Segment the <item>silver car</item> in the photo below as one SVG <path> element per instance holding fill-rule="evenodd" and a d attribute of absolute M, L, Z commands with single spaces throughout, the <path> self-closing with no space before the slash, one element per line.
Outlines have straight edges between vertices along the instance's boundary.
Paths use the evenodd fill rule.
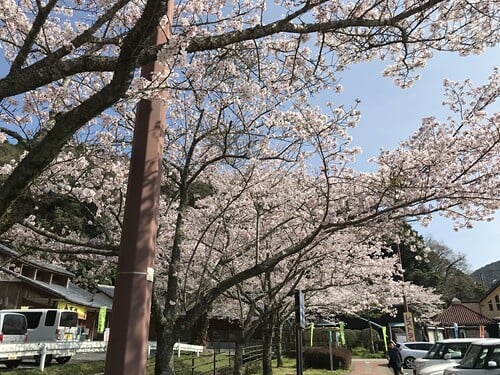
<path fill-rule="evenodd" d="M 413 371 L 414 375 L 435 375 L 442 374 L 444 368 L 453 366 L 459 362 L 463 357 L 467 349 L 471 342 L 479 340 L 478 338 L 456 338 L 452 339 L 448 339 L 440 340 L 434 343 L 428 352 L 423 358 L 419 358 L 414 361 Z M 428 367 L 432 367 L 432 371 L 428 371 Z"/>
<path fill-rule="evenodd" d="M 500 375 L 500 339 L 483 339 L 485 340 L 476 341 L 471 344 L 459 365 L 445 369 L 444 371 L 444 375 Z"/>
<path fill-rule="evenodd" d="M 424 357 L 433 344 L 429 342 L 406 342 L 404 343 L 397 343 L 396 346 L 400 351 L 403 361 L 403 366 L 406 368 L 413 369 L 413 364 L 415 359 Z"/>

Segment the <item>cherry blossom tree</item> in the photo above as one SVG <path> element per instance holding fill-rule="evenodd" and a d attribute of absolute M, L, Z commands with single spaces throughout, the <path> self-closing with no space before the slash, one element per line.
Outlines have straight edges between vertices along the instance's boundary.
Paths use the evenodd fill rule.
<path fill-rule="evenodd" d="M 1 0 L 0 40 L 8 67 L 0 80 L 1 139 L 18 143 L 25 151 L 20 159 L 4 165 L 0 201 L 0 223 L 5 236 L 18 241 L 33 236 L 91 256 L 116 254 L 116 237 L 120 230 L 127 149 L 131 131 L 131 111 L 139 97 L 155 97 L 161 89 L 167 91 L 168 103 L 164 185 L 172 190 L 163 196 L 157 254 L 154 311 L 159 329 L 159 352 L 155 369 L 158 374 L 172 374 L 168 365 L 177 333 L 190 327 L 220 295 L 249 279 L 269 272 L 283 261 L 322 249 L 334 238 L 340 245 L 350 239 L 361 248 L 369 239 L 374 250 L 382 234 L 395 233 L 399 222 L 412 217 L 427 222 L 437 211 L 455 220 L 458 227 L 491 217 L 498 206 L 499 114 L 488 114 L 488 107 L 498 98 L 498 70 L 494 71 L 487 84 L 476 88 L 470 83 L 445 82 L 452 116 L 443 123 L 432 117 L 424 119 L 419 131 L 395 150 L 383 152 L 376 160 L 378 172 L 357 174 L 351 164 L 358 150 L 350 149 L 348 131 L 360 117 L 355 105 L 348 110 L 333 102 L 327 111 L 309 105 L 311 97 L 323 90 L 340 91 L 339 77 L 349 64 L 378 58 L 391 60 L 384 73 L 404 88 L 411 84 L 434 51 L 449 50 L 463 54 L 478 53 L 498 42 L 498 8 L 494 1 L 360 1 L 352 3 L 329 1 L 266 3 L 259 0 L 233 3 L 188 1 L 175 4 L 174 35 L 164 46 L 148 46 L 147 38 L 157 26 L 165 26 L 166 0 L 98 2 L 93 1 L 32 3 Z M 36 210 L 15 226 L 11 217 L 21 196 L 49 191 L 63 192 L 94 206 L 95 222 L 104 227 L 96 238 L 84 238 L 78 233 L 60 236 L 38 225 Z M 150 82 L 138 78 L 137 68 L 156 59 L 166 68 Z M 105 151 L 102 161 L 91 151 L 83 158 L 71 148 L 84 143 Z M 266 254 L 255 255 L 256 243 L 266 240 Z M 344 252 L 332 249 L 335 264 L 341 264 Z M 195 193 L 195 183 L 207 187 L 208 195 Z M 255 237 L 258 219 L 267 223 Z"/>
<path fill-rule="evenodd" d="M 335 71 L 343 70 L 351 63 L 379 58 L 393 60 L 384 72 L 405 87 L 418 77 L 413 71 L 422 67 L 435 50 L 452 50 L 463 54 L 478 53 L 498 41 L 498 8 L 495 1 L 449 1 L 445 0 L 398 2 L 389 1 L 379 2 L 362 1 L 347 3 L 323 0 L 310 2 L 268 4 L 262 1 L 235 3 L 215 2 L 208 4 L 198 1 L 188 1 L 175 4 L 174 37 L 164 46 L 149 46 L 146 40 L 155 28 L 168 22 L 164 17 L 168 4 L 166 0 L 131 1 L 124 0 L 107 3 L 93 1 L 32 3 L 1 0 L 0 37 L 6 62 L 0 81 L 0 97 L 2 101 L 2 121 L 11 126 L 3 127 L 3 132 L 26 144 L 27 155 L 3 183 L 0 193 L 0 213 L 3 221 L 9 210 L 30 184 L 56 157 L 58 153 L 74 134 L 86 124 L 108 122 L 103 114 L 105 110 L 125 97 L 132 97 L 134 93 L 165 84 L 172 88 L 180 88 L 199 76 L 201 64 L 221 63 L 225 71 L 244 70 L 248 78 L 245 90 L 249 95 L 257 89 L 291 93 L 304 88 L 325 88 L 335 83 Z M 137 67 L 159 58 L 168 68 L 152 85 L 133 77 Z"/>

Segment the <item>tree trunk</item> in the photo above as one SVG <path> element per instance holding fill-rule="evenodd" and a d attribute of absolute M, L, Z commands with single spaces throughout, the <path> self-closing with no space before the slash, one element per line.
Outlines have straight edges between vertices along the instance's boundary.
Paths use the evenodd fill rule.
<path fill-rule="evenodd" d="M 173 366 L 174 352 L 173 348 L 177 337 L 174 331 L 175 327 L 172 323 L 165 319 L 164 310 L 161 299 L 153 287 L 152 309 L 151 314 L 155 324 L 157 347 L 155 358 L 155 375 L 174 375 L 175 371 Z"/>
<path fill-rule="evenodd" d="M 374 341 L 373 334 L 370 322 L 368 325 L 369 326 L 370 340 L 371 344 L 370 348 L 370 352 L 373 353 L 375 352 L 374 345 Z"/>
<path fill-rule="evenodd" d="M 272 354 L 273 322 L 274 324 L 273 314 L 270 316 L 268 315 L 265 320 L 263 330 L 263 357 L 262 361 L 263 365 L 263 375 L 273 375 L 272 364 Z"/>
<path fill-rule="evenodd" d="M 241 341 L 237 341 L 236 344 L 234 359 L 233 370 L 233 375 L 242 375 L 243 359 L 243 353 L 244 343 Z"/>
<path fill-rule="evenodd" d="M 283 367 L 283 352 L 282 348 L 283 330 L 283 323 L 278 323 L 275 328 L 275 335 L 274 339 L 275 345 L 275 355 L 277 362 L 277 367 L 279 368 Z"/>
<path fill-rule="evenodd" d="M 192 330 L 193 334 L 192 341 L 193 344 L 198 345 L 207 346 L 208 339 L 209 317 L 208 317 L 210 309 L 207 309 L 202 315 L 202 316 L 197 319 L 194 325 Z"/>
<path fill-rule="evenodd" d="M 155 375 L 175 375 L 173 364 L 174 352 L 173 347 L 175 343 L 175 340 L 171 330 L 167 329 L 163 329 L 159 328 L 161 329 L 157 329 L 157 349 L 155 359 Z"/>

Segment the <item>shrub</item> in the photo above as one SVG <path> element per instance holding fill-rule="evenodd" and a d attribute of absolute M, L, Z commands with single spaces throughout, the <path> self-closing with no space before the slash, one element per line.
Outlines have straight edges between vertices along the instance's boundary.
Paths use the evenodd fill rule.
<path fill-rule="evenodd" d="M 325 347 L 312 347 L 304 350 L 304 366 L 307 368 L 311 368 L 330 369 L 330 353 L 329 348 Z M 352 360 L 352 355 L 350 351 L 346 348 L 333 348 L 332 351 L 333 366 L 333 370 L 342 369 L 346 370 L 350 368 Z"/>
<path fill-rule="evenodd" d="M 371 350 L 372 346 L 372 339 L 374 343 L 375 342 L 381 339 L 377 331 L 371 328 L 365 328 L 359 332 L 359 345 L 367 349 Z M 371 334 L 370 336 L 370 332 L 371 330 Z"/>
<path fill-rule="evenodd" d="M 348 348 L 352 348 L 358 346 L 360 346 L 359 343 L 358 335 L 357 331 L 346 329 L 344 330 L 345 343 Z"/>
<path fill-rule="evenodd" d="M 328 345 L 330 332 L 328 330 L 320 329 L 314 329 L 313 338 L 313 346 L 326 346 Z M 304 342 L 308 344 L 309 346 L 311 332 L 312 331 L 308 330 L 304 332 Z M 335 340 L 335 334 L 333 331 L 333 340 Z"/>
<path fill-rule="evenodd" d="M 262 371 L 262 366 L 261 362 L 253 362 L 246 365 L 245 364 L 243 371 L 243 375 L 247 375 L 260 374 L 264 371 Z"/>

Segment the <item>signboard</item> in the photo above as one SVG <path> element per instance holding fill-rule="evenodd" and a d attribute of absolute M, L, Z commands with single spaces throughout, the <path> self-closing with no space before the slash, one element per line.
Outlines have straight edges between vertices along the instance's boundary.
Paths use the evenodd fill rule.
<path fill-rule="evenodd" d="M 58 302 L 57 307 L 57 309 L 60 309 L 73 311 L 77 312 L 78 316 L 78 319 L 82 320 L 86 320 L 87 316 L 87 310 L 85 307 L 64 301 L 65 302 Z"/>
<path fill-rule="evenodd" d="M 416 341 L 413 321 L 412 314 L 411 312 L 405 312 L 403 313 L 404 317 L 404 321 L 407 341 L 411 342 Z"/>
<path fill-rule="evenodd" d="M 305 327 L 305 320 L 304 297 L 302 290 L 295 290 L 295 306 L 296 338 L 296 375 L 303 375 L 303 330 Z"/>
<path fill-rule="evenodd" d="M 300 290 L 296 290 L 295 293 L 295 298 L 296 320 L 296 324 L 301 328 L 305 328 L 306 324 L 305 323 L 305 315 L 304 300 L 304 296 L 302 291 Z"/>

